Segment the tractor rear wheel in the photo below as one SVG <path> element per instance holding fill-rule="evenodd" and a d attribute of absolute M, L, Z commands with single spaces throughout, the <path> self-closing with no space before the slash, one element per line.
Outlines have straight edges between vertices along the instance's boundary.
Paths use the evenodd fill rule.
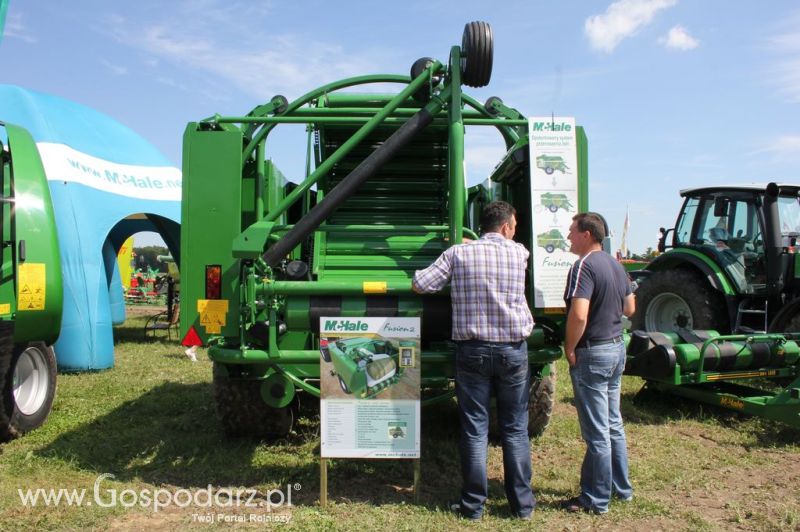
<path fill-rule="evenodd" d="M 12 337 L 3 338 L 3 352 L 0 356 L 5 362 L 0 362 L 0 370 L 3 374 L 0 390 L 0 441 L 8 440 L 36 429 L 44 423 L 51 411 L 56 389 L 56 379 L 57 369 L 55 355 L 52 348 L 43 342 L 32 342 L 14 346 Z M 7 344 L 11 345 L 9 358 Z"/>
<path fill-rule="evenodd" d="M 556 376 L 555 363 L 549 363 L 549 374 L 544 377 L 537 375 L 532 377 L 528 407 L 528 431 L 529 437 L 538 437 L 542 435 L 549 423 L 551 418 L 555 400 Z"/>
<path fill-rule="evenodd" d="M 683 269 L 674 269 L 654 272 L 641 284 L 636 292 L 637 306 L 636 312 L 632 318 L 632 330 L 672 332 L 682 328 L 703 330 L 710 329 L 725 333 L 731 329 L 723 297 L 696 273 Z"/>
<path fill-rule="evenodd" d="M 493 63 L 493 37 L 490 25 L 485 22 L 471 22 L 465 25 L 462 41 L 461 52 L 461 62 L 462 84 L 476 88 L 486 86 L 490 81 Z"/>
<path fill-rule="evenodd" d="M 264 403 L 261 394 L 261 380 L 230 377 L 224 367 L 215 362 L 213 376 L 214 394 L 218 416 L 225 432 L 231 436 L 247 436 L 273 438 L 287 435 L 292 429 L 295 417 L 294 404 L 281 408 L 274 408 Z"/>

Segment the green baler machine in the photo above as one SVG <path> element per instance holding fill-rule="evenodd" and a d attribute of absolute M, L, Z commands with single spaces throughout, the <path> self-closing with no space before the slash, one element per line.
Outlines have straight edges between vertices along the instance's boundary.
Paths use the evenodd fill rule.
<path fill-rule="evenodd" d="M 19 126 L 0 122 L 0 228 L 3 244 L 0 248 L 0 441 L 8 440 L 35 429 L 44 423 L 51 410 L 56 388 L 56 360 L 52 345 L 57 340 L 61 327 L 62 305 L 62 286 L 60 256 L 53 207 L 44 168 L 35 142 L 29 132 Z"/>
<path fill-rule="evenodd" d="M 181 250 L 187 260 L 182 272 L 181 327 L 185 345 L 206 345 L 214 366 L 215 400 L 224 429 L 230 434 L 282 435 L 292 429 L 300 393 L 319 397 L 320 356 L 336 357 L 330 344 L 320 346 L 320 317 L 419 316 L 422 321 L 421 368 L 424 405 L 453 397 L 454 345 L 450 342 L 451 322 L 449 293 L 421 296 L 410 290 L 413 271 L 429 266 L 451 243 L 477 237 L 477 212 L 491 199 L 506 199 L 518 210 L 517 240 L 533 248 L 528 120 L 494 96 L 482 105 L 462 91 L 461 84 L 478 87 L 489 83 L 493 53 L 492 33 L 487 23 L 472 22 L 465 27 L 462 45 L 452 47 L 447 65 L 426 57 L 414 62 L 410 75 L 371 75 L 342 80 L 318 88 L 291 102 L 279 95 L 241 117 L 216 116 L 188 125 L 184 138 Z M 528 342 L 531 371 L 530 433 L 541 434 L 551 414 L 555 379 L 551 365 L 561 354 L 563 315 L 536 311 L 537 325 Z M 464 173 L 464 126 L 495 127 L 508 150 L 483 185 L 466 188 Z M 264 153 L 278 124 L 307 125 L 307 171 L 301 184 L 289 183 Z M 371 84 L 400 84 L 397 94 L 355 93 L 341 89 Z M 586 190 L 586 143 L 582 128 L 577 129 L 581 190 Z M 358 372 L 344 365 L 338 375 L 349 378 Z M 374 390 L 358 384 L 358 392 L 370 395 Z M 528 299 L 534 301 L 533 286 L 529 281 Z M 586 210 L 585 200 L 577 207 Z"/>

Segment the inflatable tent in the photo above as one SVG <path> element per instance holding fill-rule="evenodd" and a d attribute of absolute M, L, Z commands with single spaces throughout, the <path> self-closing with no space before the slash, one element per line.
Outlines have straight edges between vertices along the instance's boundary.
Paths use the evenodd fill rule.
<path fill-rule="evenodd" d="M 114 363 L 113 334 L 112 324 L 124 321 L 124 303 L 116 256 L 127 237 L 141 231 L 154 231 L 160 234 L 179 266 L 179 228 L 181 185 L 181 172 L 150 144 L 128 128 L 101 113 L 71 101 L 11 85 L 0 85 L 0 119 L 26 127 L 36 141 L 45 169 L 52 196 L 60 246 L 64 293 L 64 303 L 61 334 L 55 348 L 59 369 L 63 371 L 95 370 L 112 367 Z"/>

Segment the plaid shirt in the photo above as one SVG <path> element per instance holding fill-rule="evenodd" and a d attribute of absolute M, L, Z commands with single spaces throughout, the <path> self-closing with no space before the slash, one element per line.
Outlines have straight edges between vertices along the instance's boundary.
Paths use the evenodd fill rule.
<path fill-rule="evenodd" d="M 533 325 L 533 319 L 525 297 L 525 276 L 529 252 L 520 244 L 504 238 L 500 233 L 490 232 L 485 234 L 477 241 L 450 247 L 428 268 L 415 272 L 413 283 L 419 291 L 427 293 L 440 291 L 450 280 L 453 318 L 452 339 L 457 341 L 476 340 L 491 342 L 520 342 L 530 335 Z"/>

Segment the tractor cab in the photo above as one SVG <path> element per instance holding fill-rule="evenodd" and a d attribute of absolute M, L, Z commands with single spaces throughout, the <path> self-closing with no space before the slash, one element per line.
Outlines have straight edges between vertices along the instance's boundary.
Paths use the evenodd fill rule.
<path fill-rule="evenodd" d="M 637 295 L 639 311 L 633 325 L 648 331 L 671 331 L 683 328 L 708 328 L 724 332 L 782 330 L 800 313 L 800 304 L 795 279 L 796 258 L 795 249 L 800 231 L 800 186 L 771 183 L 767 185 L 721 186 L 696 188 L 680 191 L 685 199 L 673 229 L 663 230 L 658 247 L 662 254 L 648 266 L 650 274 Z"/>

